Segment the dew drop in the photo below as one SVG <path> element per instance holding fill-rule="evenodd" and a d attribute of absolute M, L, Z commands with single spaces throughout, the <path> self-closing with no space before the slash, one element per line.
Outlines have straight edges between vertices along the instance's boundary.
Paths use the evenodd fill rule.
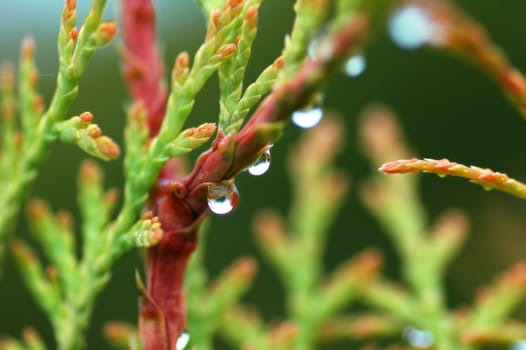
<path fill-rule="evenodd" d="M 310 106 L 303 109 L 294 111 L 291 117 L 294 124 L 299 127 L 306 129 L 311 128 L 317 125 L 321 120 L 323 116 L 323 110 L 320 104 L 315 104 L 314 106 Z"/>
<path fill-rule="evenodd" d="M 271 161 L 271 156 L 270 149 L 267 149 L 258 159 L 257 161 L 248 168 L 248 171 L 251 175 L 258 176 L 262 175 L 266 173 L 270 167 Z"/>
<path fill-rule="evenodd" d="M 413 326 L 410 326 L 405 328 L 402 335 L 405 340 L 412 346 L 418 348 L 427 348 L 434 344 L 434 336 L 430 331 L 424 330 L 419 329 Z"/>
<path fill-rule="evenodd" d="M 314 59 L 316 58 L 318 49 L 320 45 L 320 37 L 314 37 L 310 42 L 307 49 L 309 58 Z"/>
<path fill-rule="evenodd" d="M 409 5 L 400 7 L 390 18 L 388 26 L 390 36 L 395 43 L 402 48 L 407 49 L 416 49 L 429 42 L 434 34 L 435 26 L 423 9 L 416 6 Z"/>
<path fill-rule="evenodd" d="M 442 173 L 437 173 L 437 175 L 441 178 L 445 178 L 446 176 L 446 174 Z"/>
<path fill-rule="evenodd" d="M 294 124 L 301 128 L 311 128 L 317 125 L 321 120 L 323 115 L 323 111 L 321 107 L 316 107 L 294 111 L 292 115 L 292 120 Z"/>
<path fill-rule="evenodd" d="M 220 215 L 224 215 L 228 214 L 234 210 L 237 205 L 239 197 L 239 193 L 234 183 L 230 183 L 226 184 L 221 184 L 208 187 L 208 205 L 210 210 L 214 213 Z"/>
<path fill-rule="evenodd" d="M 183 331 L 178 338 L 176 342 L 176 347 L 175 345 L 176 350 L 181 350 L 185 349 L 189 342 L 190 338 L 188 331 L 184 330 Z"/>
<path fill-rule="evenodd" d="M 360 75 L 365 71 L 366 67 L 366 61 L 364 56 L 360 54 L 356 54 L 352 56 L 345 62 L 344 67 L 344 71 L 347 76 L 352 77 L 356 77 Z"/>
<path fill-rule="evenodd" d="M 330 42 L 326 38 L 328 32 L 327 28 L 323 28 L 316 34 L 310 42 L 308 46 L 307 52 L 310 59 L 323 61 L 328 60 L 332 56 L 333 50 Z"/>

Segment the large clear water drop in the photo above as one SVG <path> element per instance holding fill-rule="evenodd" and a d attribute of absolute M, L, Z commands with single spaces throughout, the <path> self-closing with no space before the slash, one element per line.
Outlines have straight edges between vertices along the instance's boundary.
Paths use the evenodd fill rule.
<path fill-rule="evenodd" d="M 360 54 L 356 54 L 352 56 L 345 62 L 344 67 L 344 71 L 347 76 L 352 77 L 356 77 L 360 75 L 365 71 L 366 67 L 366 61 L 364 56 Z"/>
<path fill-rule="evenodd" d="M 176 350 L 184 350 L 188 344 L 190 339 L 190 335 L 189 335 L 188 331 L 184 330 L 183 331 L 178 338 L 176 342 Z"/>
<path fill-rule="evenodd" d="M 432 38 L 435 28 L 434 24 L 423 9 L 413 5 L 407 5 L 399 8 L 390 18 L 388 26 L 390 36 L 395 43 L 402 48 L 407 49 L 416 49 L 429 42 Z"/>
<path fill-rule="evenodd" d="M 323 110 L 321 106 L 321 102 L 317 102 L 308 106 L 303 109 L 297 110 L 293 112 L 291 118 L 293 123 L 297 126 L 301 128 L 307 129 L 316 126 L 321 120 L 323 116 Z"/>
<path fill-rule="evenodd" d="M 403 334 L 403 338 L 412 346 L 418 348 L 427 348 L 434 344 L 434 336 L 430 331 L 424 330 L 419 329 L 413 326 L 409 326 L 404 329 Z"/>
<path fill-rule="evenodd" d="M 270 167 L 271 161 L 271 156 L 270 149 L 267 149 L 258 159 L 257 161 L 248 168 L 248 171 L 251 175 L 258 176 L 262 175 L 266 173 Z"/>
<path fill-rule="evenodd" d="M 225 215 L 230 213 L 234 210 L 237 205 L 239 197 L 239 193 L 234 183 L 227 183 L 208 187 L 208 206 L 211 211 L 216 214 L 221 215 Z"/>

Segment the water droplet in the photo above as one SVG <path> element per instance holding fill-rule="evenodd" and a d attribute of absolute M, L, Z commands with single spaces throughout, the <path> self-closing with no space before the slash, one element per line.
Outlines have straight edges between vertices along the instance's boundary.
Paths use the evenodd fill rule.
<path fill-rule="evenodd" d="M 292 120 L 294 124 L 301 128 L 311 128 L 317 125 L 321 120 L 323 116 L 323 111 L 321 107 L 313 107 L 315 108 L 310 108 L 294 111 L 292 115 Z"/>
<path fill-rule="evenodd" d="M 388 26 L 390 36 L 395 43 L 402 48 L 407 49 L 415 49 L 427 43 L 431 40 L 435 30 L 435 26 L 423 9 L 416 6 L 410 5 L 401 7 L 391 16 Z"/>
<path fill-rule="evenodd" d="M 332 56 L 333 50 L 331 45 L 331 41 L 327 40 L 328 28 L 324 27 L 316 34 L 310 42 L 308 46 L 308 57 L 311 59 L 324 61 L 328 59 Z"/>
<path fill-rule="evenodd" d="M 412 346 L 419 348 L 427 348 L 431 346 L 434 342 L 434 338 L 433 334 L 429 331 L 419 329 L 413 326 L 410 326 L 405 328 L 402 335 L 405 340 Z"/>
<path fill-rule="evenodd" d="M 317 55 L 318 48 L 320 44 L 320 38 L 318 37 L 314 37 L 310 42 L 308 46 L 308 57 L 312 59 L 315 59 Z"/>
<path fill-rule="evenodd" d="M 356 54 L 352 56 L 345 62 L 344 68 L 345 74 L 349 76 L 350 77 L 356 77 L 360 75 L 365 71 L 366 67 L 366 61 L 364 56 L 360 54 Z"/>
<path fill-rule="evenodd" d="M 251 175 L 258 176 L 262 175 L 266 173 L 270 167 L 271 161 L 271 156 L 270 149 L 267 149 L 259 158 L 257 161 L 248 168 L 248 171 Z"/>
<path fill-rule="evenodd" d="M 226 184 L 221 184 L 214 186 L 210 186 L 208 189 L 208 205 L 211 211 L 216 214 L 220 215 L 224 215 L 228 214 L 234 210 L 237 205 L 239 197 L 239 193 L 234 183 L 230 183 Z"/>
<path fill-rule="evenodd" d="M 307 129 L 316 126 L 321 120 L 323 116 L 323 110 L 321 106 L 321 98 L 317 98 L 317 101 L 316 101 L 303 109 L 297 110 L 293 112 L 291 117 L 294 124 L 299 127 Z"/>
<path fill-rule="evenodd" d="M 447 174 L 441 173 L 437 173 L 437 174 L 440 178 L 444 178 L 448 175 Z"/>
<path fill-rule="evenodd" d="M 176 350 L 181 350 L 185 349 L 189 342 L 190 338 L 188 331 L 184 330 L 183 331 L 178 338 L 176 342 Z"/>

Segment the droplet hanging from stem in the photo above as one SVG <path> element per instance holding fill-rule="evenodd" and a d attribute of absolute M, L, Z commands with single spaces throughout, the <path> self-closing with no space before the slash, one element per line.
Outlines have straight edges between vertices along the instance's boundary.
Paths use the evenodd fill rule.
<path fill-rule="evenodd" d="M 212 212 L 219 215 L 225 215 L 230 213 L 236 208 L 239 198 L 239 193 L 235 185 L 232 181 L 231 183 L 223 183 L 216 185 L 208 187 L 208 206 L 211 211 Z"/>

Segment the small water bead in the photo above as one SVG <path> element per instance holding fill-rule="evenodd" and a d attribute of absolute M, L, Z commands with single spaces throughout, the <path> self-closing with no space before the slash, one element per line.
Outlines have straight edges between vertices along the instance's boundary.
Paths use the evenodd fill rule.
<path fill-rule="evenodd" d="M 344 67 L 344 71 L 347 76 L 352 77 L 356 77 L 360 75 L 365 71 L 366 67 L 366 61 L 364 56 L 360 54 L 356 54 L 352 56 L 345 62 Z"/>
<path fill-rule="evenodd" d="M 190 335 L 189 335 L 188 331 L 184 330 L 183 331 L 176 341 L 176 350 L 184 350 L 188 344 L 190 339 Z"/>
<path fill-rule="evenodd" d="M 297 110 L 292 113 L 292 122 L 298 127 L 306 129 L 311 128 L 317 125 L 321 120 L 323 116 L 323 109 L 318 104 L 314 106 L 308 107 L 305 109 Z"/>
<path fill-rule="evenodd" d="M 492 187 L 488 185 L 482 185 L 482 186 L 485 191 L 489 191 L 493 190 L 493 187 Z"/>
<path fill-rule="evenodd" d="M 418 348 L 427 348 L 434 344 L 434 338 L 433 334 L 429 331 L 419 329 L 413 326 L 410 326 L 405 328 L 402 335 L 405 340 L 412 346 Z"/>
<path fill-rule="evenodd" d="M 208 206 L 211 211 L 216 214 L 220 215 L 224 215 L 228 214 L 234 210 L 237 205 L 239 197 L 239 193 L 234 183 L 230 183 L 226 184 L 221 184 L 214 186 L 210 186 L 208 189 Z"/>
<path fill-rule="evenodd" d="M 310 42 L 307 49 L 308 56 L 310 59 L 314 59 L 316 58 L 318 49 L 320 44 L 320 40 L 321 38 L 317 36 L 315 36 Z"/>
<path fill-rule="evenodd" d="M 270 167 L 271 161 L 271 156 L 270 149 L 267 149 L 259 158 L 257 161 L 248 168 L 248 171 L 251 175 L 258 176 L 262 175 L 266 173 Z"/>
<path fill-rule="evenodd" d="M 333 54 L 333 49 L 329 41 L 322 38 L 315 39 L 309 44 L 308 51 L 309 58 L 314 60 L 325 61 L 329 60 Z"/>
<path fill-rule="evenodd" d="M 324 27 L 316 34 L 310 42 L 307 49 L 308 57 L 311 59 L 324 61 L 328 59 L 332 56 L 333 49 L 329 40 L 327 40 L 328 28 Z"/>
<path fill-rule="evenodd" d="M 390 36 L 395 43 L 402 48 L 407 49 L 415 49 L 429 42 L 432 38 L 435 30 L 435 26 L 424 10 L 416 6 L 410 5 L 400 7 L 390 18 L 388 26 Z"/>

